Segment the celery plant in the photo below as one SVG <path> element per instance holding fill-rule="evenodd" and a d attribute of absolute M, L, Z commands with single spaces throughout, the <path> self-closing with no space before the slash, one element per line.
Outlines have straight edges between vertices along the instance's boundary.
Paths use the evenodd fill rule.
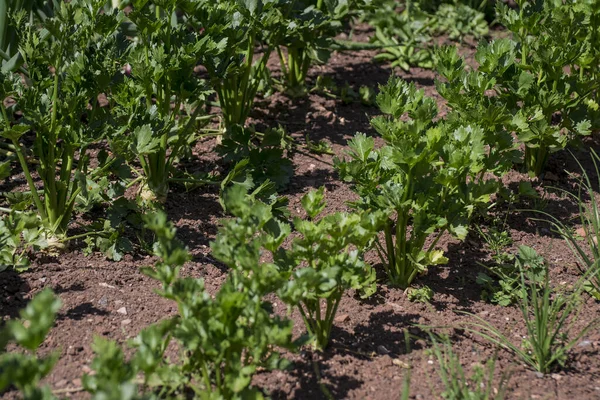
<path fill-rule="evenodd" d="M 189 31 L 183 22 L 188 14 L 176 14 L 189 7 L 190 3 L 173 0 L 156 4 L 141 0 L 132 1 L 133 11 L 127 15 L 135 31 L 135 38 L 131 41 L 127 58 L 128 71 L 116 97 L 118 105 L 117 111 L 123 133 L 128 132 L 129 136 L 119 135 L 113 141 L 113 147 L 117 153 L 129 154 L 129 158 L 137 158 L 143 170 L 144 183 L 140 191 L 142 199 L 162 202 L 166 200 L 173 165 L 178 159 L 183 148 L 191 142 L 203 108 L 203 102 L 208 90 L 203 81 L 194 72 L 194 68 L 202 58 L 213 56 L 221 50 L 208 36 Z"/>
<path fill-rule="evenodd" d="M 354 1 L 350 3 L 343 1 L 302 0 L 289 3 L 288 7 L 284 11 L 284 17 L 290 21 L 287 25 L 285 33 L 280 43 L 277 47 L 285 89 L 291 96 L 301 96 L 306 94 L 305 80 L 310 66 L 315 62 L 324 63 L 328 60 L 331 53 L 330 48 L 334 37 L 340 32 L 343 25 L 343 21 L 349 17 L 351 11 L 356 12 L 364 8 L 364 3 L 360 1 Z M 287 55 L 283 53 L 282 48 L 287 49 Z"/>
<path fill-rule="evenodd" d="M 280 14 L 275 2 L 223 0 L 219 1 L 199 0 L 194 5 L 194 18 L 189 20 L 195 28 L 202 31 L 222 46 L 223 50 L 217 57 L 206 57 L 204 64 L 210 77 L 211 86 L 217 92 L 226 132 L 234 125 L 244 125 L 252 109 L 255 97 L 266 69 L 267 62 L 280 33 L 281 26 L 279 18 Z M 268 43 L 260 54 L 256 54 L 256 45 L 258 41 Z"/>
<path fill-rule="evenodd" d="M 118 67 L 115 61 L 119 49 L 115 32 L 121 21 L 122 14 L 115 12 L 101 12 L 104 1 L 75 1 L 60 3 L 55 16 L 44 21 L 41 30 L 36 24 L 24 23 L 23 19 L 16 22 L 16 29 L 23 33 L 19 48 L 27 68 L 26 80 L 12 73 L 4 73 L 0 97 L 3 101 L 9 95 L 15 102 L 9 107 L 0 101 L 2 120 L 0 127 L 3 137 L 10 140 L 31 191 L 31 200 L 35 206 L 50 239 L 61 239 L 65 236 L 77 196 L 82 190 L 81 182 L 87 173 L 88 158 L 87 151 L 90 146 L 105 137 L 110 125 L 106 124 L 108 111 L 98 101 L 99 94 L 108 93 L 111 82 L 118 73 Z M 32 134 L 34 143 L 32 149 L 26 149 L 20 138 L 27 133 Z M 35 181 L 36 177 L 31 169 L 33 155 L 38 176 L 43 186 L 40 197 Z M 20 119 L 17 112 L 23 115 Z"/>
<path fill-rule="evenodd" d="M 3 70 L 11 70 L 21 66 L 23 62 L 23 58 L 21 54 L 18 50 L 18 31 L 10 22 L 9 15 L 13 18 L 18 18 L 22 16 L 26 16 L 32 20 L 45 20 L 48 16 L 52 16 L 53 12 L 50 2 L 42 0 L 0 0 L 0 64 Z"/>
<path fill-rule="evenodd" d="M 352 205 L 359 208 L 382 211 L 389 217 L 383 227 L 384 245 L 375 240 L 375 246 L 381 258 L 391 283 L 406 289 L 418 274 L 425 272 L 428 266 L 448 262 L 441 251 L 434 248 L 445 231 L 459 238 L 465 238 L 470 215 L 476 207 L 489 201 L 489 195 L 495 191 L 495 183 L 478 177 L 487 167 L 484 130 L 476 126 L 462 126 L 443 121 L 433 122 L 438 115 L 434 99 L 425 97 L 422 90 L 417 90 L 414 85 L 392 77 L 386 86 L 382 86 L 377 101 L 382 112 L 390 114 L 372 119 L 372 125 L 386 142 L 386 146 L 376 150 L 374 140 L 358 133 L 349 143 L 350 161 L 335 159 L 336 167 L 342 179 L 353 183 L 353 189 L 361 198 Z M 400 118 L 406 113 L 409 117 L 408 122 Z"/>
<path fill-rule="evenodd" d="M 309 334 L 313 337 L 315 348 L 324 349 L 329 342 L 332 327 L 342 297 L 347 290 L 352 289 L 357 290 L 363 298 L 371 295 L 376 291 L 375 278 L 375 270 L 363 260 L 362 253 L 369 245 L 375 236 L 382 219 L 383 213 L 334 213 L 316 220 L 326 205 L 324 201 L 324 187 L 316 191 L 310 192 L 302 198 L 302 204 L 310 220 L 294 219 L 294 226 L 300 235 L 293 241 L 291 250 L 286 257 L 280 257 L 283 265 L 289 265 L 284 270 L 293 270 L 291 280 L 278 292 L 283 301 L 299 310 Z"/>
<path fill-rule="evenodd" d="M 475 56 L 478 66 L 477 70 L 463 71 L 465 63 L 458 61 L 454 50 L 445 50 L 438 54 L 441 75 L 449 81 L 438 85 L 438 90 L 465 123 L 481 123 L 481 117 L 490 120 L 501 129 L 509 133 L 515 132 L 519 142 L 524 148 L 522 161 L 525 171 L 532 176 L 538 176 L 543 173 L 550 154 L 564 148 L 581 136 L 590 134 L 590 123 L 586 103 L 598 88 L 600 83 L 584 73 L 590 69 L 590 63 L 597 59 L 597 38 L 588 33 L 595 30 L 591 23 L 590 10 L 581 4 L 569 3 L 518 1 L 519 9 L 514 10 L 502 5 L 498 6 L 500 20 L 513 34 L 513 38 L 501 39 L 479 46 Z M 455 68 L 448 68 L 453 63 Z M 493 91 L 495 96 L 488 95 Z"/>

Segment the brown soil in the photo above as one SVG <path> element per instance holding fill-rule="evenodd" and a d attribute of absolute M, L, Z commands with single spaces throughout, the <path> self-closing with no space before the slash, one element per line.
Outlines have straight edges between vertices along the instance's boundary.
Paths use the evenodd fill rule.
<path fill-rule="evenodd" d="M 477 263 L 490 260 L 490 252 L 477 234 L 472 234 L 464 242 L 445 238 L 441 244 L 451 261 L 446 265 L 432 269 L 417 282 L 431 287 L 436 294 L 430 304 L 410 303 L 402 291 L 388 286 L 382 280 L 377 294 L 364 302 L 348 293 L 341 304 L 328 351 L 316 354 L 307 349 L 298 354 L 288 354 L 295 366 L 290 370 L 257 374 L 254 383 L 275 399 L 311 399 L 326 398 L 320 389 L 315 369 L 321 374 L 321 382 L 335 399 L 399 399 L 409 365 L 411 369 L 410 395 L 415 399 L 440 398 L 443 390 L 438 374 L 439 366 L 428 350 L 427 334 L 415 325 L 456 326 L 471 318 L 458 311 L 477 314 L 508 333 L 518 344 L 525 333 L 520 311 L 513 307 L 500 307 L 483 302 L 475 278 L 482 269 Z M 5 319 L 14 317 L 33 295 L 43 288 L 51 287 L 64 303 L 55 326 L 40 350 L 41 354 L 58 350 L 61 358 L 46 381 L 54 390 L 81 387 L 81 373 L 88 371 L 93 355 L 90 347 L 95 334 L 123 343 L 145 327 L 175 313 L 176 307 L 153 292 L 158 284 L 140 273 L 140 266 L 152 265 L 152 258 L 126 256 L 121 262 L 109 262 L 100 254 L 87 257 L 76 250 L 57 258 L 37 258 L 31 270 L 20 274 L 5 272 L 0 275 L 0 314 Z M 277 94 L 257 102 L 252 122 L 264 126 L 281 125 L 302 144 L 307 133 L 311 140 L 328 139 L 338 157 L 344 154 L 346 141 L 358 131 L 373 134 L 368 120 L 378 109 L 357 104 L 344 105 L 338 100 L 312 94 L 305 99 L 293 99 Z M 533 220 L 534 214 L 515 211 L 519 207 L 537 206 L 566 222 L 577 215 L 576 206 L 550 186 L 573 190 L 575 181 L 564 171 L 578 173 L 578 166 L 567 151 L 552 156 L 547 180 L 533 184 L 546 200 L 537 204 L 522 204 L 498 211 L 500 216 L 508 215 L 507 222 L 514 242 L 511 248 L 527 244 L 543 254 L 550 264 L 552 284 L 561 287 L 574 282 L 578 276 L 576 262 L 564 241 L 552 233 L 547 225 Z M 497 351 L 496 383 L 502 373 L 510 373 L 507 399 L 600 399 L 600 331 L 594 330 L 587 334 L 572 351 L 566 367 L 554 374 L 539 376 L 506 351 Z M 173 191 L 166 206 L 169 217 L 177 225 L 179 236 L 189 247 L 194 259 L 183 268 L 183 274 L 204 278 L 210 291 L 216 291 L 228 272 L 210 257 L 209 241 L 214 238 L 222 213 L 215 190 L 198 189 L 192 192 Z M 345 203 L 354 196 L 347 185 L 337 179 L 332 167 L 332 156 L 294 155 L 295 175 L 284 195 L 289 197 L 291 214 L 299 214 L 301 196 L 311 189 L 326 185 L 329 212 L 349 209 Z M 339 86 L 347 82 L 357 90 L 360 85 L 375 85 L 386 81 L 391 72 L 389 68 L 372 62 L 373 51 L 334 54 L 327 65 L 313 68 L 310 78 L 313 82 L 318 75 L 330 75 Z M 464 330 L 449 328 L 454 348 L 467 372 L 495 355 L 494 347 Z M 408 73 L 394 71 L 425 90 L 428 95 L 436 96 L 432 71 L 413 69 Z M 575 327 L 581 327 L 600 315 L 600 304 L 587 298 Z M 513 189 L 527 176 L 513 170 L 504 180 Z M 583 151 L 575 153 L 595 179 L 591 162 Z M 215 143 L 209 141 L 198 144 L 197 153 L 211 148 Z M 414 335 L 408 352 L 404 334 L 406 328 Z M 303 332 L 302 320 L 293 315 L 297 335 Z M 365 40 L 365 32 L 357 31 L 354 39 Z M 66 396 L 86 398 L 80 391 Z M 597 141 L 589 140 L 587 145 L 597 147 Z M 377 264 L 376 256 L 369 254 L 369 260 Z M 116 311 L 126 308 L 126 315 Z"/>

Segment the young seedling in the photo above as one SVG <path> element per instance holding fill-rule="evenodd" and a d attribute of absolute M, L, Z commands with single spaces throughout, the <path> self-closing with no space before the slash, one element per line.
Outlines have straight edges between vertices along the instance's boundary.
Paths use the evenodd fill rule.
<path fill-rule="evenodd" d="M 517 264 L 519 268 L 520 280 L 518 305 L 521 311 L 526 329 L 526 336 L 521 345 L 515 345 L 511 338 L 482 318 L 472 314 L 466 313 L 476 320 L 465 325 L 468 330 L 480 336 L 494 344 L 504 348 L 511 352 L 536 371 L 547 374 L 556 368 L 564 367 L 569 352 L 587 332 L 597 326 L 600 320 L 595 319 L 589 323 L 576 334 L 572 332 L 573 326 L 581 309 L 581 296 L 587 276 L 577 282 L 573 292 L 569 294 L 556 293 L 550 285 L 549 278 L 548 265 L 545 266 L 541 283 L 533 270 L 527 270 L 524 266 L 526 260 L 518 260 Z M 533 249 L 522 245 L 519 251 L 530 259 L 539 257 Z"/>
<path fill-rule="evenodd" d="M 317 219 L 326 205 L 324 198 L 324 187 L 318 190 L 310 192 L 302 198 L 302 205 L 308 216 L 308 220 L 294 218 L 294 228 L 301 235 L 292 242 L 292 247 L 281 260 L 291 272 L 291 279 L 278 292 L 284 302 L 298 309 L 309 333 L 314 339 L 314 348 L 323 349 L 328 345 L 335 316 L 344 293 L 351 289 L 358 291 L 362 297 L 368 297 L 376 291 L 375 272 L 362 258 L 362 251 L 369 246 L 378 229 L 380 215 L 367 213 L 348 214 L 344 213 L 336 213 Z"/>

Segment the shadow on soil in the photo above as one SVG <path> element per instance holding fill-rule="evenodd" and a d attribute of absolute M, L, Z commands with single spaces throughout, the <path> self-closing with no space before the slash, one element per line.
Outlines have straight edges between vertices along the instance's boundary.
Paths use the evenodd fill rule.
<path fill-rule="evenodd" d="M 3 325 L 2 320 L 15 318 L 19 316 L 19 311 L 26 306 L 28 300 L 24 298 L 24 295 L 30 292 L 31 288 L 27 282 L 22 278 L 20 274 L 12 270 L 7 270 L 0 273 L 0 326 Z"/>
<path fill-rule="evenodd" d="M 354 389 L 361 387 L 364 382 L 353 377 L 343 374 L 337 374 L 335 370 L 324 364 L 321 360 L 317 361 L 318 355 L 308 352 L 304 354 L 306 360 L 293 362 L 292 369 L 287 373 L 293 377 L 297 384 L 291 398 L 300 399 L 328 400 L 331 398 L 324 394 L 320 387 L 320 383 L 323 385 L 333 398 L 338 399 L 346 398 L 349 392 Z M 277 389 L 269 393 L 270 397 L 275 400 L 283 400 L 291 397 L 282 390 Z M 321 376 L 321 381 L 317 380 L 317 371 Z"/>
<path fill-rule="evenodd" d="M 178 238 L 184 242 L 189 248 L 192 253 L 199 251 L 202 246 L 206 247 L 215 236 L 218 229 L 218 223 L 215 221 L 225 216 L 218 201 L 218 196 L 211 194 L 196 191 L 187 193 L 175 193 L 169 197 L 165 208 L 169 219 L 176 225 Z"/>
<path fill-rule="evenodd" d="M 73 307 L 68 310 L 64 313 L 59 314 L 57 318 L 59 320 L 63 320 L 67 319 L 79 321 L 91 315 L 103 316 L 109 314 L 109 312 L 105 310 L 97 308 L 91 302 L 86 302 Z"/>

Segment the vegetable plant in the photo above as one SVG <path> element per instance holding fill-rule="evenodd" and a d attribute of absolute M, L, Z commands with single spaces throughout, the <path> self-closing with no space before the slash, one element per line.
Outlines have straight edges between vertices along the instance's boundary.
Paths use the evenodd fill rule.
<path fill-rule="evenodd" d="M 287 265 L 293 270 L 290 280 L 277 292 L 284 302 L 298 309 L 316 348 L 324 349 L 328 344 L 334 320 L 342 297 L 346 291 L 352 289 L 358 291 L 363 298 L 372 295 L 376 290 L 374 269 L 363 261 L 362 252 L 369 246 L 377 231 L 382 214 L 364 212 L 351 214 L 343 213 L 330 214 L 318 219 L 326 205 L 324 198 L 324 187 L 310 192 L 302 198 L 301 203 L 308 216 L 307 221 L 294 217 L 294 228 L 300 235 L 293 240 L 291 249 L 281 260 L 282 265 Z"/>
<path fill-rule="evenodd" d="M 39 218 L 32 212 L 18 212 L 14 211 L 4 216 L 0 221 L 0 272 L 8 268 L 13 268 L 18 271 L 22 271 L 28 268 L 30 263 L 27 253 L 30 251 L 38 251 L 47 247 L 47 242 L 39 229 Z"/>
<path fill-rule="evenodd" d="M 53 353 L 44 357 L 38 357 L 36 353 L 39 346 L 43 343 L 49 330 L 53 327 L 56 315 L 61 305 L 60 300 L 54 296 L 51 290 L 46 289 L 36 295 L 20 313 L 21 320 L 9 320 L 0 332 L 0 379 L 0 393 L 13 386 L 22 393 L 25 399 L 50 399 L 54 398 L 49 387 L 39 387 L 40 381 L 50 373 L 60 354 Z M 20 349 L 6 352 L 7 344 L 16 344 Z"/>
<path fill-rule="evenodd" d="M 17 27 L 10 23 L 11 18 L 26 16 L 32 20 L 43 20 L 53 14 L 52 3 L 41 0 L 28 1 L 16 0 L 5 0 L 0 3 L 0 65 L 3 71 L 13 70 L 20 67 L 23 62 L 23 58 L 21 54 L 18 50 L 18 40 L 19 33 Z"/>
<path fill-rule="evenodd" d="M 488 273 L 479 273 L 477 277 L 477 283 L 483 286 L 482 297 L 486 300 L 496 303 L 502 306 L 508 306 L 519 301 L 520 297 L 523 293 L 520 289 L 521 283 L 521 270 L 527 271 L 527 277 L 531 280 L 530 285 L 540 285 L 543 283 L 546 266 L 543 257 L 539 256 L 528 247 L 520 247 L 513 264 L 500 263 L 490 266 L 485 266 Z"/>
<path fill-rule="evenodd" d="M 596 319 L 585 326 L 576 335 L 572 331 L 578 314 L 581 309 L 581 294 L 584 289 L 585 278 L 579 280 L 572 293 L 558 293 L 550 286 L 548 268 L 546 264 L 543 273 L 543 281 L 539 284 L 534 270 L 525 270 L 523 259 L 517 262 L 520 275 L 519 297 L 518 304 L 522 314 L 526 329 L 526 334 L 525 338 L 520 346 L 513 343 L 511 339 L 512 335 L 507 336 L 491 324 L 478 316 L 470 314 L 475 320 L 466 324 L 467 329 L 496 345 L 503 347 L 517 356 L 526 364 L 537 371 L 543 373 L 551 372 L 555 368 L 564 367 L 569 352 L 589 330 L 597 326 L 600 320 Z M 537 260 L 538 256 L 535 250 L 522 245 L 519 250 L 522 255 Z"/>
<path fill-rule="evenodd" d="M 281 14 L 276 2 L 268 1 L 243 1 L 225 0 L 221 1 L 199 0 L 194 3 L 190 13 L 193 17 L 188 22 L 193 28 L 212 38 L 222 50 L 218 55 L 205 58 L 203 65 L 206 69 L 210 78 L 210 84 L 217 94 L 225 128 L 225 137 L 233 125 L 244 125 L 254 104 L 254 100 L 266 70 L 266 64 L 280 37 L 282 27 L 280 23 Z M 260 55 L 256 51 L 257 42 L 264 43 Z"/>
<path fill-rule="evenodd" d="M 73 1 L 58 3 L 54 17 L 45 19 L 40 28 L 21 19 L 15 20 L 15 26 L 23 33 L 19 43 L 19 51 L 27 67 L 25 78 L 11 72 L 0 74 L 0 112 L 0 135 L 10 142 L 29 186 L 29 201 L 34 204 L 50 243 L 58 244 L 65 237 L 77 198 L 83 189 L 81 182 L 88 172 L 88 149 L 110 133 L 107 108 L 99 101 L 99 95 L 109 93 L 111 84 L 118 74 L 119 41 L 116 31 L 122 19 L 122 14 L 116 11 L 103 11 L 104 1 Z M 34 145 L 30 148 L 26 147 L 25 138 L 31 138 Z M 8 106 L 4 100 L 9 97 L 13 100 Z M 42 188 L 37 187 L 35 178 L 40 180 Z"/>
<path fill-rule="evenodd" d="M 586 39 L 590 28 L 590 19 L 581 7 L 570 3 L 538 2 L 518 1 L 519 10 L 513 10 L 504 5 L 497 6 L 500 20 L 513 34 L 513 38 L 501 39 L 479 46 L 475 56 L 478 65 L 477 69 L 464 71 L 465 64 L 456 54 L 456 50 L 445 50 L 440 53 L 441 74 L 448 82 L 438 84 L 438 91 L 447 100 L 450 107 L 467 122 L 480 121 L 481 116 L 490 121 L 498 131 L 515 132 L 518 140 L 524 147 L 523 163 L 525 171 L 532 176 L 542 175 L 550 154 L 564 148 L 581 136 L 590 134 L 591 124 L 587 117 L 586 102 L 597 89 L 599 82 L 580 78 L 585 75 L 579 64 L 591 47 Z"/>
<path fill-rule="evenodd" d="M 112 142 L 113 151 L 140 162 L 143 172 L 143 183 L 139 189 L 142 200 L 165 202 L 174 167 L 183 151 L 194 142 L 196 131 L 202 121 L 210 117 L 203 116 L 205 96 L 210 92 L 204 80 L 194 73 L 194 67 L 205 58 L 214 57 L 223 50 L 224 43 L 216 44 L 210 36 L 191 31 L 185 23 L 186 14 L 180 15 L 186 7 L 191 7 L 191 2 L 170 1 L 157 3 L 141 0 L 132 1 L 133 9 L 127 17 L 135 36 L 130 42 L 126 58 L 124 80 L 115 93 L 117 120 L 122 127 Z"/>
<path fill-rule="evenodd" d="M 285 32 L 276 47 L 280 61 L 284 85 L 287 93 L 293 96 L 302 96 L 306 94 L 306 78 L 310 66 L 315 63 L 326 63 L 330 56 L 333 39 L 342 29 L 345 21 L 365 8 L 364 2 L 360 0 L 356 1 L 347 1 L 299 0 L 285 5 L 282 11 L 284 20 L 282 23 L 287 25 Z"/>
<path fill-rule="evenodd" d="M 477 206 L 489 202 L 489 195 L 494 192 L 495 183 L 480 176 L 486 168 L 487 158 L 484 131 L 476 126 L 455 126 L 444 121 L 434 122 L 437 112 L 435 100 L 424 96 L 423 90 L 417 90 L 414 86 L 392 76 L 386 86 L 382 86 L 376 101 L 384 115 L 373 119 L 371 124 L 383 138 L 385 145 L 376 150 L 374 139 L 358 133 L 348 144 L 350 160 L 335 159 L 335 166 L 342 179 L 352 183 L 353 189 L 361 198 L 351 204 L 356 208 L 383 212 L 388 216 L 383 228 L 383 238 L 378 238 L 374 243 L 391 283 L 406 289 L 418 274 L 425 272 L 428 266 L 447 262 L 442 250 L 434 248 L 445 231 L 459 238 L 466 237 L 469 218 Z M 408 121 L 402 119 L 402 115 L 408 115 Z"/>
<path fill-rule="evenodd" d="M 293 349 L 291 321 L 272 315 L 272 304 L 263 297 L 273 290 L 273 285 L 280 280 L 278 272 L 272 265 L 260 262 L 260 246 L 261 242 L 276 244 L 281 236 L 272 237 L 269 230 L 260 236 L 261 216 L 268 215 L 268 206 L 261 203 L 251 210 L 256 213 L 246 221 L 226 222 L 212 246 L 215 257 L 228 265 L 232 270 L 226 281 L 213 297 L 207 292 L 201 279 L 178 278 L 178 270 L 189 257 L 188 253 L 174 238 L 175 231 L 162 213 L 147 218 L 148 228 L 154 231 L 158 236 L 157 254 L 161 259 L 153 269 L 144 269 L 145 273 L 161 282 L 163 286 L 161 295 L 176 302 L 179 310 L 179 316 L 172 322 L 173 326 L 166 332 L 181 344 L 182 351 L 176 374 L 164 374 L 162 383 L 174 390 L 186 385 L 199 396 L 209 398 L 261 398 L 260 392 L 250 386 L 252 377 L 258 368 L 283 368 L 287 364 L 276 351 L 277 347 Z M 228 209 L 235 210 L 248 208 L 243 188 L 236 187 L 226 198 Z M 169 370 L 169 365 L 159 358 L 163 369 Z"/>

